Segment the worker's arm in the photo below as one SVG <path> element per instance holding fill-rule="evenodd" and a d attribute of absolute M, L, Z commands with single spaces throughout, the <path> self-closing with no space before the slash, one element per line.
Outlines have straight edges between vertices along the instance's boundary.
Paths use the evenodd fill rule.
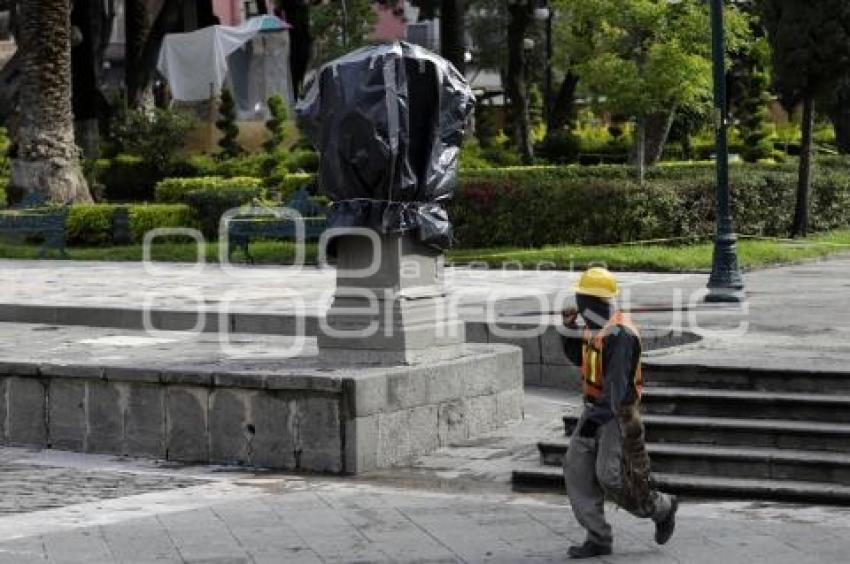
<path fill-rule="evenodd" d="M 635 356 L 639 351 L 639 343 L 638 338 L 626 329 L 618 326 L 612 329 L 605 339 L 603 351 L 604 386 L 602 394 L 595 404 L 589 408 L 583 424 L 578 433 L 584 437 L 591 437 L 595 435 L 597 429 L 614 418 L 620 407 L 631 394 L 632 378 Z"/>

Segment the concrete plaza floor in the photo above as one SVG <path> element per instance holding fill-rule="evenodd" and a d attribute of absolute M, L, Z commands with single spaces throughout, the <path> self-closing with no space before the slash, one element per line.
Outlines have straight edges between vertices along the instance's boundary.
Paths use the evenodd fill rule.
<path fill-rule="evenodd" d="M 247 472 L 232 468 L 180 466 L 95 455 L 80 455 L 53 451 L 33 452 L 10 448 L 0 450 L 0 562 L 14 564 L 34 562 L 66 563 L 163 562 L 189 563 L 412 562 L 565 562 L 568 545 L 583 540 L 583 533 L 569 511 L 565 496 L 511 492 L 505 480 L 509 467 L 535 433 L 575 407 L 576 400 L 559 392 L 530 391 L 526 420 L 483 439 L 441 450 L 419 461 L 415 466 L 350 479 Z M 596 561 L 612 563 L 845 563 L 850 549 L 850 509 L 749 502 L 703 502 L 692 500 L 682 503 L 676 534 L 667 546 L 659 547 L 652 540 L 653 526 L 610 506 L 607 511 L 615 530 L 615 554 Z"/>
<path fill-rule="evenodd" d="M 652 353 L 675 362 L 826 369 L 844 369 L 850 362 L 850 256 L 841 256 L 831 259 L 746 273 L 747 301 L 743 306 L 703 304 L 707 274 L 676 274 L 620 273 L 624 301 L 641 324 L 699 333 L 704 340 L 688 347 Z M 9 305 L 39 306 L 44 308 L 89 307 L 221 312 L 285 315 L 297 312 L 312 316 L 322 315 L 331 301 L 335 274 L 332 268 L 258 267 L 205 265 L 118 263 L 0 260 L 0 317 Z M 544 324 L 557 322 L 557 312 L 572 299 L 570 289 L 580 272 L 456 267 L 446 269 L 446 281 L 457 301 L 460 315 L 467 320 L 519 321 Z M 33 322 L 22 317 L 8 321 Z"/>
<path fill-rule="evenodd" d="M 559 427 L 561 416 L 578 409 L 578 399 L 562 391 L 528 388 L 524 420 L 489 436 L 442 449 L 408 466 L 352 478 L 253 473 L 231 468 L 177 466 L 105 456 L 0 448 L 0 563 L 204 562 L 564 562 L 567 547 L 584 536 L 561 495 L 513 492 L 509 484 L 511 468 L 535 454 L 535 440 Z M 700 343 L 650 353 L 654 361 L 846 371 L 850 361 L 850 258 L 842 258 L 753 272 L 746 276 L 749 298 L 745 307 L 705 306 L 698 301 L 707 277 L 699 274 L 622 274 L 623 286 L 641 324 L 661 326 L 679 323 L 703 334 Z M 155 273 L 133 263 L 81 263 L 66 261 L 0 261 L 0 303 L 46 306 L 142 307 L 146 303 L 174 309 L 217 308 L 224 302 L 234 311 L 287 312 L 294 294 L 316 315 L 325 311 L 333 283 L 333 271 L 284 268 L 241 268 L 229 273 L 212 264 L 196 271 L 185 265 L 158 265 Z M 843 563 L 850 559 L 850 509 L 753 502 L 704 502 L 689 500 L 682 504 L 677 532 L 670 544 L 660 548 L 652 542 L 652 525 L 612 509 L 608 513 L 615 526 L 615 554 L 599 562 Z M 466 319 L 485 318 L 489 301 L 499 319 L 529 320 L 540 316 L 552 323 L 578 273 L 543 271 L 489 271 L 461 268 L 447 270 L 449 287 L 464 294 L 461 308 Z M 38 338 L 8 337 L 3 354 L 39 349 Z M 263 339 L 246 344 L 259 355 Z M 4 324 L 7 336 L 15 333 L 15 324 Z"/>

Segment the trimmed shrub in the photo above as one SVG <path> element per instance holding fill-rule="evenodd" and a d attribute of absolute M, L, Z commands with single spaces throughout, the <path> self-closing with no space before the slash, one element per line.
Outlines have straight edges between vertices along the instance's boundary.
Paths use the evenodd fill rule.
<path fill-rule="evenodd" d="M 67 244 L 72 245 L 106 245 L 112 242 L 112 216 L 117 206 L 108 204 L 96 204 L 92 205 L 76 205 L 71 207 L 67 219 L 66 230 Z"/>
<path fill-rule="evenodd" d="M 222 215 L 230 209 L 237 208 L 251 203 L 255 200 L 261 198 L 263 194 L 263 188 L 226 188 L 222 189 L 204 189 L 191 191 L 186 196 L 186 202 L 194 211 L 200 222 L 200 229 L 208 239 L 213 240 L 218 239 L 219 226 Z"/>
<path fill-rule="evenodd" d="M 112 217 L 119 205 L 111 204 L 83 204 L 72 206 L 69 211 L 66 230 L 67 241 L 68 245 L 80 245 L 93 246 L 113 244 L 113 236 Z M 182 204 L 127 205 L 130 224 L 132 243 L 142 243 L 145 233 L 153 229 L 164 227 L 197 227 L 198 223 L 192 209 Z"/>
<path fill-rule="evenodd" d="M 279 194 L 281 202 L 285 203 L 290 200 L 297 190 L 306 187 L 311 194 L 317 194 L 316 179 L 314 174 L 300 173 L 293 173 L 285 176 L 275 192 Z"/>
<path fill-rule="evenodd" d="M 270 134 L 270 139 L 264 143 L 264 148 L 267 153 L 274 154 L 283 143 L 286 137 L 285 124 L 288 117 L 288 111 L 282 96 L 275 94 L 268 99 L 267 103 L 270 114 L 270 119 L 266 121 L 265 125 Z"/>
<path fill-rule="evenodd" d="M 172 227 L 183 227 L 198 228 L 200 225 L 193 209 L 186 205 L 178 204 L 146 204 L 142 205 L 130 206 L 129 213 L 131 235 L 134 242 L 142 242 L 146 233 L 155 228 Z"/>
<path fill-rule="evenodd" d="M 244 149 L 237 141 L 239 130 L 236 120 L 236 115 L 235 102 L 230 91 L 226 88 L 222 90 L 220 98 L 219 111 L 220 117 L 215 123 L 216 127 L 221 131 L 222 137 L 218 143 L 222 150 L 220 154 L 222 159 L 232 158 L 240 155 L 244 153 Z"/>
<path fill-rule="evenodd" d="M 285 161 L 288 170 L 292 173 L 315 173 L 319 170 L 320 160 L 319 154 L 313 151 L 300 150 L 298 151 L 293 151 L 287 154 Z"/>
<path fill-rule="evenodd" d="M 211 177 L 183 178 L 170 178 L 160 181 L 155 188 L 155 198 L 158 203 L 185 203 L 187 195 L 191 192 L 201 190 L 223 190 L 242 189 L 246 190 L 259 189 L 264 185 L 261 179 L 254 177 L 243 177 L 225 178 L 217 176 Z"/>
<path fill-rule="evenodd" d="M 458 245 L 466 248 L 506 246 L 533 247 L 563 243 L 604 244 L 653 239 L 711 237 L 715 228 L 715 180 L 712 164 L 700 164 L 680 166 L 662 166 L 651 169 L 647 183 L 638 186 L 631 178 L 633 172 L 627 167 L 608 166 L 588 167 L 542 167 L 468 172 L 462 175 L 460 190 L 449 206 Z M 751 235 L 786 236 L 794 207 L 797 175 L 790 166 L 784 165 L 737 165 L 731 169 L 733 215 L 737 232 Z M 824 167 L 815 177 L 811 200 L 811 223 L 815 229 L 826 230 L 850 225 L 850 174 Z"/>
<path fill-rule="evenodd" d="M 93 176 L 98 185 L 103 185 L 103 197 L 112 202 L 128 202 L 147 201 L 152 199 L 154 194 L 154 187 L 162 178 L 162 173 L 143 159 L 135 155 L 121 154 L 111 159 L 97 159 L 92 166 Z"/>
<path fill-rule="evenodd" d="M 248 154 L 219 161 L 214 168 L 212 176 L 219 176 L 227 178 L 246 177 L 251 177 L 262 178 L 264 175 L 264 165 L 267 155 L 261 154 Z"/>

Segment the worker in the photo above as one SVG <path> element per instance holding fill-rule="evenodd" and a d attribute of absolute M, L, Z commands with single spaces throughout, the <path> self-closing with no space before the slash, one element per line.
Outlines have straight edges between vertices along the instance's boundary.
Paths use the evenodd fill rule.
<path fill-rule="evenodd" d="M 661 493 L 651 488 L 649 459 L 644 442 L 644 429 L 638 413 L 643 382 L 641 363 L 641 342 L 638 329 L 627 315 L 618 310 L 614 302 L 619 292 L 617 279 L 605 268 L 591 268 L 582 274 L 575 288 L 576 307 L 563 310 L 563 322 L 568 329 L 578 330 L 577 317 L 582 317 L 585 325 L 582 337 L 581 353 L 570 347 L 570 339 L 565 338 L 565 350 L 581 367 L 585 408 L 575 427 L 564 461 L 564 472 L 568 496 L 576 519 L 588 533 L 584 544 L 569 547 L 568 555 L 574 559 L 589 558 L 611 554 L 613 541 L 612 530 L 604 516 L 604 502 L 606 497 L 639 518 L 651 518 L 655 524 L 655 541 L 660 545 L 666 544 L 673 534 L 678 503 L 676 497 Z"/>

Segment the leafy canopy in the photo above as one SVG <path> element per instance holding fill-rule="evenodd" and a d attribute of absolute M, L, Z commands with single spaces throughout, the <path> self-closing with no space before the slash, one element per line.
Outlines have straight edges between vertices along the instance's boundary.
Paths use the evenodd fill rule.
<path fill-rule="evenodd" d="M 694 107 L 710 103 L 712 91 L 710 14 L 706 3 L 700 0 L 631 0 L 627 2 L 616 0 L 555 0 L 556 9 L 564 11 L 563 20 L 571 21 L 567 33 L 572 52 L 565 55 L 577 62 L 576 67 L 585 87 L 603 109 L 636 116 L 644 116 L 673 107 Z M 733 7 L 726 10 L 727 43 L 730 51 L 741 49 L 749 39 L 750 33 L 745 14 Z"/>
<path fill-rule="evenodd" d="M 826 93 L 841 77 L 850 74 L 850 3 L 845 0 L 821 0 L 806 2 L 795 0 L 761 0 L 762 17 L 773 51 L 774 72 L 776 84 L 786 102 L 793 104 L 802 97 L 815 96 Z"/>

